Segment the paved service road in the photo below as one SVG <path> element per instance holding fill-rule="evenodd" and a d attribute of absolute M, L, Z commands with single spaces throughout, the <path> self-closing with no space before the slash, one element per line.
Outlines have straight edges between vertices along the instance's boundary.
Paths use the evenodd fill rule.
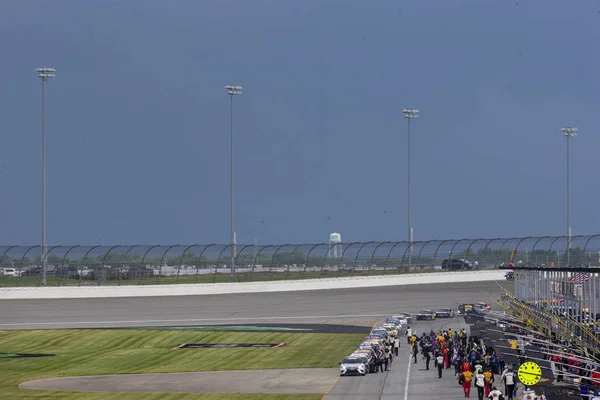
<path fill-rule="evenodd" d="M 489 293 L 502 294 L 500 285 L 506 285 L 507 281 L 444 283 L 439 284 L 395 286 L 375 288 L 358 288 L 314 291 L 190 296 L 127 298 L 17 300 L 0 300 L 0 329 L 92 328 L 247 323 L 271 322 L 294 323 L 310 322 L 333 323 L 371 324 L 384 317 L 397 312 L 416 312 L 424 308 L 454 307 L 463 302 L 489 301 Z"/>

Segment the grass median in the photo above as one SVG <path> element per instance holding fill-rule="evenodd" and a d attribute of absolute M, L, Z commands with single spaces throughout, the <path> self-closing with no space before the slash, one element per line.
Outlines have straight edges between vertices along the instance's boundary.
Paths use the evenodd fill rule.
<path fill-rule="evenodd" d="M 348 334 L 209 332 L 175 331 L 110 330 L 22 330 L 22 331 L 0 331 L 0 353 L 56 354 L 52 357 L 30 358 L 0 358 L 0 391 L 2 398 L 18 400 L 32 399 L 81 400 L 115 399 L 124 400 L 220 400 L 224 399 L 275 400 L 318 400 L 322 395 L 284 395 L 145 393 L 96 393 L 26 390 L 16 387 L 23 381 L 46 378 L 72 376 L 116 374 L 183 372 L 258 369 L 305 368 L 318 368 L 337 367 L 340 360 L 354 349 L 364 335 Z M 287 343 L 286 347 L 276 348 L 183 349 L 171 349 L 180 343 Z"/>

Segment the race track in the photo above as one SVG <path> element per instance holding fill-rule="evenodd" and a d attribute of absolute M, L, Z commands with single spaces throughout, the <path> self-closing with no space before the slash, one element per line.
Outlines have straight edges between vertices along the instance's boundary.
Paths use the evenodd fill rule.
<path fill-rule="evenodd" d="M 132 298 L 54 300 L 1 300 L 0 329 L 100 328 L 107 327 L 171 326 L 244 323 L 317 323 L 370 325 L 396 312 L 415 313 L 422 309 L 453 308 L 464 302 L 489 301 L 489 294 L 498 296 L 503 293 L 502 286 L 512 290 L 512 283 L 498 282 L 453 283 L 389 287 L 280 293 Z M 432 363 L 430 371 L 425 371 L 423 362 L 420 356 L 416 365 L 409 360 L 407 344 L 403 341 L 399 356 L 394 361 L 391 371 L 359 377 L 346 377 L 333 379 L 325 400 L 381 400 L 386 399 L 423 400 L 432 398 L 457 399 L 464 397 L 451 368 L 444 371 L 444 377 L 439 379 Z M 466 327 L 462 318 L 413 322 L 412 328 L 418 333 L 450 327 L 454 330 Z M 470 396 L 477 398 L 476 389 Z"/>
<path fill-rule="evenodd" d="M 488 293 L 502 294 L 500 284 L 512 289 L 512 284 L 491 281 L 486 282 L 445 283 L 426 285 L 414 285 L 371 288 L 363 288 L 292 292 L 159 297 L 128 298 L 84 299 L 1 300 L 0 329 L 38 329 L 124 327 L 275 322 L 300 323 L 304 322 L 372 324 L 381 318 L 400 311 L 417 312 L 423 308 L 455 307 L 460 303 L 489 300 Z"/>

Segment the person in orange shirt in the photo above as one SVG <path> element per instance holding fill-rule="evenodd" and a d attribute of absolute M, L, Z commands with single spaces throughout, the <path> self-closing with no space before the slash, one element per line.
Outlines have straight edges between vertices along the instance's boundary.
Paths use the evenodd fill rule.
<path fill-rule="evenodd" d="M 460 376 L 462 377 L 463 381 L 463 389 L 465 396 L 465 398 L 470 398 L 471 382 L 474 374 L 469 370 L 471 369 L 466 369 L 468 370 L 462 372 Z"/>

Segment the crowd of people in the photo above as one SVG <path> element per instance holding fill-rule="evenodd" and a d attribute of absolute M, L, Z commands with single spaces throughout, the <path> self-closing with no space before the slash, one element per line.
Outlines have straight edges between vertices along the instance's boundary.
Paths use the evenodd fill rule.
<path fill-rule="evenodd" d="M 477 391 L 477 396 L 479 400 L 489 399 L 494 400 L 512 400 L 517 394 L 517 377 L 511 366 L 506 366 L 501 356 L 490 346 L 486 346 L 480 337 L 468 335 L 465 329 L 455 332 L 450 329 L 437 332 L 431 330 L 428 335 L 424 331 L 420 337 L 413 333 L 409 326 L 407 330 L 407 340 L 410 347 L 410 352 L 414 363 L 418 363 L 418 355 L 420 354 L 425 365 L 425 370 L 430 370 L 431 360 L 440 380 L 448 369 L 452 371 L 463 391 L 465 398 L 471 398 L 471 387 L 475 387 Z M 504 392 L 497 388 L 503 386 Z"/>

